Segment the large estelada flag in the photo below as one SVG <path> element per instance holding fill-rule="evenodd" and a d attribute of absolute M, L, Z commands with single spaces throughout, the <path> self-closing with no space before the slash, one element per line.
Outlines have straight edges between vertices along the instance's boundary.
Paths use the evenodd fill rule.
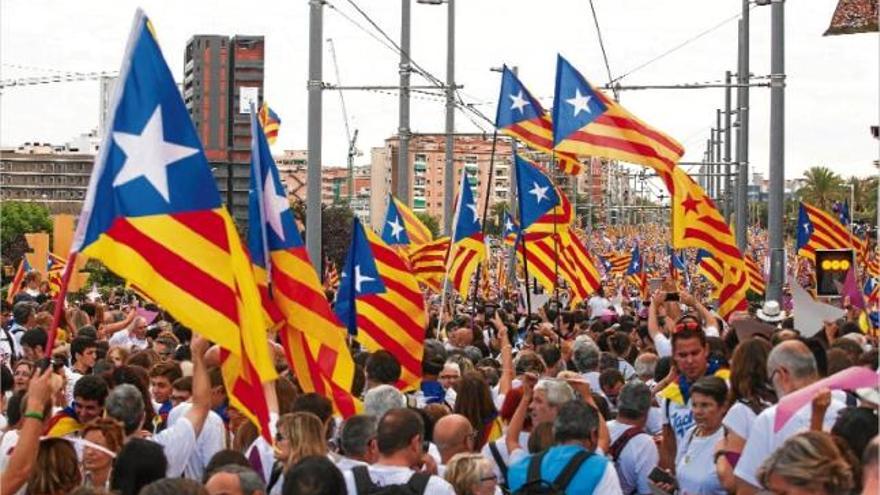
<path fill-rule="evenodd" d="M 405 390 L 416 388 L 421 380 L 421 366 L 426 322 L 425 303 L 417 281 L 400 255 L 386 244 L 374 233 L 363 228 L 359 220 L 355 217 L 351 245 L 342 275 L 336 302 L 335 310 L 341 321 L 362 346 L 372 352 L 383 349 L 391 353 L 401 365 L 402 373 L 398 388 Z"/>
<path fill-rule="evenodd" d="M 469 294 L 469 288 L 477 267 L 486 257 L 486 249 L 480 221 L 478 214 L 478 208 L 467 173 L 463 171 L 458 194 L 458 199 L 453 224 L 452 243 L 447 261 L 447 276 L 452 286 L 463 298 L 467 298 Z"/>
<path fill-rule="evenodd" d="M 381 233 L 382 240 L 388 245 L 397 249 L 409 264 L 412 272 L 421 283 L 435 291 L 440 290 L 445 272 L 445 266 L 446 256 L 449 251 L 449 238 L 445 237 L 435 240 L 430 230 L 416 217 L 414 213 L 400 201 L 390 195 L 386 216 Z"/>
<path fill-rule="evenodd" d="M 347 347 L 345 330 L 332 310 L 299 232 L 275 163 L 271 155 L 267 138 L 252 115 L 252 160 L 249 205 L 248 247 L 254 264 L 254 271 L 268 318 L 273 324 L 280 322 L 279 336 L 287 359 L 305 393 L 316 392 L 331 399 L 338 414 L 347 417 L 357 413 L 360 403 L 350 393 L 355 373 L 355 365 Z"/>
<path fill-rule="evenodd" d="M 530 93 L 511 70 L 505 66 L 502 71 L 502 81 L 496 116 L 495 125 L 501 132 L 519 140 L 533 149 L 549 154 L 555 158 L 557 169 L 569 175 L 576 175 L 580 173 L 583 167 L 576 155 L 568 152 L 553 152 L 553 125 L 548 114 L 538 101 Z"/>
<path fill-rule="evenodd" d="M 553 113 L 553 148 L 557 151 L 587 156 L 608 158 L 652 167 L 668 186 L 672 169 L 684 153 L 683 147 L 675 140 L 640 120 L 616 102 L 591 85 L 566 59 L 558 55 Z"/>
<path fill-rule="evenodd" d="M 242 246 L 232 219 L 222 203 L 199 139 L 174 80 L 162 56 L 150 22 L 138 9 L 111 105 L 109 125 L 94 166 L 72 249 L 101 261 L 117 274 L 146 290 L 154 300 L 183 324 L 217 344 L 224 354 L 249 359 L 257 380 L 264 382 L 277 377 L 269 350 L 259 296 L 249 259 Z M 226 382 L 230 390 L 236 385 Z"/>

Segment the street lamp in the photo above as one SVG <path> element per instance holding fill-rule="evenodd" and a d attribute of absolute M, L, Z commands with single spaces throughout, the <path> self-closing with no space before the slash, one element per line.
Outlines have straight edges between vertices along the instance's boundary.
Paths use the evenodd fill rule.
<path fill-rule="evenodd" d="M 454 63 L 455 59 L 455 21 L 454 10 L 455 0 L 416 0 L 420 4 L 435 5 L 448 4 L 447 33 L 447 66 L 445 91 L 446 95 L 445 131 L 446 135 L 445 153 L 444 188 L 444 230 L 447 235 L 452 235 L 454 189 L 455 178 L 454 173 L 454 123 L 455 101 Z"/>

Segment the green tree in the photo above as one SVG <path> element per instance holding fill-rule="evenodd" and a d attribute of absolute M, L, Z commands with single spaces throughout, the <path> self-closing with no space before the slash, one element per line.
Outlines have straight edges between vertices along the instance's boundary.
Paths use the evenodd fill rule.
<path fill-rule="evenodd" d="M 829 210 L 834 200 L 842 199 L 844 188 L 844 181 L 841 176 L 824 166 L 816 166 L 807 170 L 804 175 L 806 180 L 805 185 L 798 191 L 801 199 L 822 209 Z"/>
<path fill-rule="evenodd" d="M 24 234 L 38 232 L 51 232 L 52 223 L 48 208 L 40 204 L 25 202 L 10 201 L 0 203 L 0 245 L 2 245 L 2 259 L 4 264 L 15 264 L 28 249 Z"/>
<path fill-rule="evenodd" d="M 97 259 L 90 258 L 87 262 L 83 270 L 89 273 L 88 281 L 84 290 L 88 292 L 93 284 L 102 287 L 119 287 L 125 284 L 125 280 L 117 275 Z"/>
<path fill-rule="evenodd" d="M 438 218 L 429 214 L 425 212 L 415 212 L 415 216 L 429 229 L 433 237 L 436 238 L 440 235 L 440 227 Z"/>
<path fill-rule="evenodd" d="M 354 213 L 347 205 L 334 205 L 322 208 L 322 244 L 324 256 L 331 260 L 337 267 L 340 271 L 344 266 L 346 257 L 348 253 L 351 242 Z"/>
<path fill-rule="evenodd" d="M 855 220 L 862 221 L 876 221 L 877 191 L 877 176 L 864 179 L 853 176 L 847 179 L 847 185 L 852 187 L 854 200 L 854 204 L 850 206 L 851 217 Z"/>

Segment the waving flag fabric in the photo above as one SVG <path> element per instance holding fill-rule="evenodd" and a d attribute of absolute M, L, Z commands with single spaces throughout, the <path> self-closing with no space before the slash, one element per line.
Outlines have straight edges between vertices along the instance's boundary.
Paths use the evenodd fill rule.
<path fill-rule="evenodd" d="M 410 246 L 410 239 L 406 227 L 406 223 L 403 219 L 397 207 L 397 202 L 392 200 L 388 205 L 386 216 L 382 231 L 382 240 L 390 246 L 402 245 L 406 246 Z"/>
<path fill-rule="evenodd" d="M 21 287 L 25 275 L 32 270 L 32 269 L 25 256 L 23 256 L 19 263 L 11 283 L 7 291 L 7 303 L 12 304 L 15 296 L 21 289 Z"/>
<path fill-rule="evenodd" d="M 447 263 L 447 273 L 453 287 L 464 299 L 468 296 L 470 284 L 478 265 L 485 259 L 486 250 L 476 203 L 467 173 L 463 172 L 459 189 L 459 193 L 454 222 L 452 244 Z"/>
<path fill-rule="evenodd" d="M 514 155 L 519 204 L 520 225 L 522 229 L 528 230 L 530 226 L 552 209 L 560 204 L 559 196 L 549 178 L 545 175 L 534 165 L 518 155 Z"/>
<path fill-rule="evenodd" d="M 559 199 L 559 205 L 544 214 L 535 221 L 526 231 L 530 233 L 541 233 L 550 234 L 564 232 L 574 221 L 574 211 L 571 203 L 563 192 L 558 188 L 556 188 L 556 194 Z"/>
<path fill-rule="evenodd" d="M 421 366 L 426 320 L 424 300 L 416 279 L 409 271 L 404 261 L 399 254 L 384 243 L 379 236 L 363 228 L 359 220 L 355 218 L 351 245 L 343 272 L 335 309 L 341 321 L 365 348 L 372 352 L 383 348 L 395 356 L 402 368 L 401 380 L 397 385 L 399 389 L 407 390 L 417 387 L 421 378 Z"/>
<path fill-rule="evenodd" d="M 280 117 L 271 109 L 265 100 L 264 100 L 259 112 L 259 121 L 260 125 L 264 131 L 266 139 L 270 145 L 275 143 L 279 132 L 281 121 Z"/>
<path fill-rule="evenodd" d="M 877 302 L 878 299 L 880 299 L 880 285 L 874 277 L 867 278 L 863 287 L 863 295 L 867 300 L 869 304 L 873 304 Z"/>
<path fill-rule="evenodd" d="M 495 122 L 496 127 L 502 132 L 521 141 L 528 146 L 536 150 L 555 156 L 557 169 L 568 175 L 576 175 L 580 173 L 583 167 L 576 155 L 570 153 L 553 151 L 553 126 L 549 115 L 540 104 L 529 92 L 512 71 L 505 66 L 502 72 L 502 81 Z"/>
<path fill-rule="evenodd" d="M 561 247 L 562 257 L 567 261 L 569 286 L 573 289 L 571 303 L 576 304 L 590 297 L 600 287 L 600 278 L 594 262 L 588 251 L 573 228 L 569 227 L 567 235 L 563 234 Z"/>
<path fill-rule="evenodd" d="M 516 242 L 520 229 L 518 223 L 514 220 L 509 211 L 505 211 L 504 216 L 503 234 L 504 244 L 507 246 L 513 246 Z"/>
<path fill-rule="evenodd" d="M 354 377 L 355 367 L 345 339 L 345 331 L 330 307 L 299 232 L 275 163 L 271 156 L 267 139 L 252 115 L 252 160 L 249 205 L 248 245 L 254 265 L 255 276 L 261 290 L 263 305 L 268 315 L 280 315 L 280 318 L 269 316 L 272 322 L 283 321 L 279 334 L 288 362 L 295 372 L 304 392 L 317 392 L 331 399 L 337 412 L 344 417 L 355 414 L 360 405 L 350 392 Z M 263 399 L 261 388 L 251 388 L 251 400 L 244 403 L 250 405 Z"/>
<path fill-rule="evenodd" d="M 260 298 L 248 259 L 228 211 L 221 203 L 214 179 L 195 130 L 173 78 L 162 56 L 148 20 L 142 11 L 138 11 L 112 102 L 110 125 L 95 162 L 72 249 L 100 260 L 114 272 L 143 288 L 181 323 L 210 339 L 232 355 L 249 357 L 261 382 L 276 378 L 260 307 Z"/>
<path fill-rule="evenodd" d="M 420 246 L 430 242 L 434 239 L 430 230 L 418 218 L 413 211 L 397 198 L 391 196 L 389 203 L 389 210 L 393 204 L 409 241 L 414 246 Z"/>
<path fill-rule="evenodd" d="M 556 151 L 618 160 L 652 167 L 667 185 L 671 184 L 671 171 L 684 153 L 682 146 L 672 138 L 649 126 L 595 88 L 566 60 L 558 55 L 553 114 L 553 146 Z"/>
<path fill-rule="evenodd" d="M 450 245 L 450 237 L 444 237 L 429 242 L 421 246 L 413 248 L 409 253 L 409 260 L 413 273 L 419 282 L 425 285 L 436 292 L 441 291 L 445 269 L 446 256 L 449 251 Z"/>
<path fill-rule="evenodd" d="M 50 295 L 55 296 L 60 292 L 62 276 L 66 266 L 66 260 L 63 258 L 55 254 L 50 252 L 47 257 L 47 282 Z"/>
<path fill-rule="evenodd" d="M 742 270 L 724 265 L 722 283 L 718 295 L 718 301 L 719 303 L 718 312 L 721 317 L 726 320 L 736 311 L 744 311 L 748 309 L 748 302 L 746 298 L 746 293 L 749 288 L 749 282 L 747 273 Z"/>
<path fill-rule="evenodd" d="M 863 255 L 865 249 L 863 240 L 854 235 L 832 214 L 807 203 L 802 202 L 800 206 L 797 242 L 798 254 L 809 259 L 815 259 L 815 250 L 820 249 L 855 249 L 857 254 Z"/>
<path fill-rule="evenodd" d="M 576 304 L 586 299 L 596 291 L 600 284 L 600 277 L 593 261 L 586 249 L 572 229 L 568 228 L 557 234 L 529 233 L 525 234 L 526 242 L 518 244 L 517 254 L 521 264 L 526 256 L 530 273 L 546 291 L 551 292 L 555 290 L 560 279 L 571 289 L 572 298 L 571 303 Z"/>
<path fill-rule="evenodd" d="M 724 276 L 723 267 L 709 252 L 704 249 L 699 249 L 697 255 L 696 261 L 698 268 L 698 273 L 717 288 L 721 286 Z"/>
<path fill-rule="evenodd" d="M 630 263 L 626 272 L 628 282 L 629 281 L 638 288 L 640 296 L 643 300 L 647 300 L 648 296 L 647 277 L 644 265 L 644 260 L 637 245 L 632 248 L 630 259 Z"/>
<path fill-rule="evenodd" d="M 606 270 L 612 274 L 624 274 L 630 265 L 632 260 L 632 253 L 612 253 L 603 254 L 603 258 L 607 261 Z"/>
<path fill-rule="evenodd" d="M 700 186 L 680 167 L 675 167 L 671 173 L 673 187 L 670 191 L 672 211 L 672 244 L 674 249 L 691 248 L 699 248 L 707 250 L 721 263 L 744 273 L 745 269 L 742 254 L 737 247 L 733 233 L 714 203 Z"/>
<path fill-rule="evenodd" d="M 766 285 L 763 272 L 753 257 L 748 254 L 745 258 L 745 263 L 747 271 L 749 283 L 749 289 L 758 294 L 764 295 L 766 289 Z"/>

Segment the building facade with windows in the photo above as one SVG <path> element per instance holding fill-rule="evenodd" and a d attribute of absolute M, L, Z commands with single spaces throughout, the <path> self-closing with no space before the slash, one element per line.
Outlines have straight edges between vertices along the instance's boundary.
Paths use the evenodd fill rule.
<path fill-rule="evenodd" d="M 93 166 L 94 156 L 89 154 L 57 153 L 44 149 L 13 150 L 0 152 L 0 199 L 7 201 L 21 201 L 41 204 L 49 208 L 51 214 L 67 213 L 78 214 L 84 201 Z"/>

